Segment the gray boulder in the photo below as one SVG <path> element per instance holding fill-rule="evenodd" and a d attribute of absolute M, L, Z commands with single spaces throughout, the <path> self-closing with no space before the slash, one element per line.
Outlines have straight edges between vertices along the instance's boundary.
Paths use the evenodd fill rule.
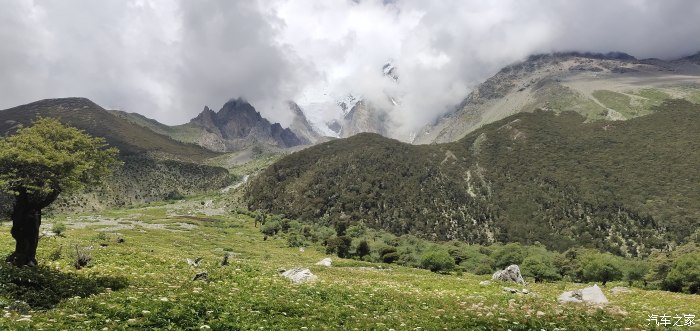
<path fill-rule="evenodd" d="M 309 281 L 315 281 L 318 277 L 312 273 L 308 268 L 295 268 L 283 272 L 281 275 L 286 278 L 290 279 L 294 283 L 301 283 Z"/>
<path fill-rule="evenodd" d="M 525 285 L 526 283 L 523 278 L 520 271 L 519 267 L 516 265 L 511 265 L 503 270 L 498 271 L 493 274 L 492 279 L 493 280 L 503 281 L 514 282 L 518 284 Z"/>
<path fill-rule="evenodd" d="M 316 263 L 316 265 L 324 266 L 327 267 L 331 267 L 332 263 L 332 262 L 331 258 L 325 258 Z"/>
<path fill-rule="evenodd" d="M 600 288 L 595 284 L 594 286 L 585 288 L 579 290 L 569 291 L 564 292 L 559 296 L 558 301 L 562 303 L 586 303 L 596 305 L 604 305 L 608 303 L 607 299 Z"/>

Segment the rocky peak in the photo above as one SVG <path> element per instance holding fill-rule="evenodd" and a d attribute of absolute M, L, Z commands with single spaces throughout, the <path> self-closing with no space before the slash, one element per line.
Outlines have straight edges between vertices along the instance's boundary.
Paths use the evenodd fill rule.
<path fill-rule="evenodd" d="M 229 151 L 236 150 L 260 142 L 286 148 L 295 146 L 304 143 L 290 129 L 286 129 L 277 123 L 272 124 L 266 119 L 249 103 L 242 98 L 230 99 L 219 111 L 215 112 L 207 107 L 196 117 L 189 122 L 202 127 L 216 137 L 209 137 L 216 140 L 225 145 L 224 150 Z"/>

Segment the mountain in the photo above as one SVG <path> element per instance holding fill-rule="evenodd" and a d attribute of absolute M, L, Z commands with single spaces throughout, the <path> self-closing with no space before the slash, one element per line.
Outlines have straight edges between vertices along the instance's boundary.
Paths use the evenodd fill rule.
<path fill-rule="evenodd" d="M 301 141 L 305 145 L 312 144 L 318 142 L 321 138 L 321 136 L 314 127 L 308 120 L 301 108 L 297 104 L 293 102 L 289 102 L 289 107 L 292 111 L 294 116 L 289 128 Z"/>
<path fill-rule="evenodd" d="M 36 117 L 48 117 L 55 118 L 65 124 L 81 129 L 94 136 L 104 137 L 110 145 L 117 147 L 123 155 L 143 155 L 144 153 L 164 158 L 195 162 L 218 155 L 218 154 L 195 145 L 181 142 L 141 126 L 136 125 L 107 111 L 90 100 L 83 98 L 64 98 L 60 99 L 47 99 L 23 105 L 0 111 L 0 133 L 6 135 L 12 132 L 19 125 L 29 125 Z"/>
<path fill-rule="evenodd" d="M 356 134 L 366 132 L 373 133 L 377 133 L 385 136 L 389 134 L 389 130 L 387 124 L 389 121 L 387 112 L 376 107 L 371 102 L 364 100 L 360 100 L 354 105 L 344 117 L 343 123 L 340 129 L 339 136 L 344 138 L 352 136 Z"/>
<path fill-rule="evenodd" d="M 414 143 L 448 142 L 456 140 L 484 125 L 519 112 L 530 112 L 536 109 L 543 109 L 557 112 L 570 110 L 582 114 L 588 121 L 607 120 L 624 120 L 649 114 L 666 99 L 681 98 L 700 103 L 700 66 L 697 61 L 698 55 L 674 61 L 664 61 L 656 59 L 639 60 L 627 54 L 617 52 L 605 54 L 571 52 L 536 55 L 530 56 L 527 60 L 506 67 L 477 87 L 453 111 L 427 126 L 415 138 Z"/>
<path fill-rule="evenodd" d="M 116 170 L 104 187 L 88 188 L 82 192 L 70 195 L 61 195 L 58 201 L 52 205 L 53 210 L 89 211 L 111 207 L 123 207 L 192 194 L 200 193 L 230 185 L 233 179 L 226 169 L 201 164 L 204 160 L 221 155 L 196 145 L 184 143 L 173 139 L 158 131 L 167 130 L 167 126 L 139 115 L 106 110 L 86 98 L 64 98 L 43 100 L 0 111 L 0 134 L 5 136 L 14 132 L 18 125 L 30 125 L 31 121 L 38 117 L 47 117 L 56 118 L 64 124 L 81 129 L 91 135 L 105 138 L 108 144 L 118 148 L 124 165 Z M 10 200 L 1 199 L 0 211 L 8 211 Z M 143 122 L 142 126 L 133 123 L 137 120 Z"/>
<path fill-rule="evenodd" d="M 700 217 L 700 167 L 700 106 L 684 100 L 668 100 L 653 109 L 650 115 L 617 122 L 589 121 L 581 113 L 541 111 L 520 113 L 484 126 L 456 142 L 426 145 L 410 145 L 375 134 L 362 134 L 317 145 L 284 157 L 251 181 L 245 196 L 250 210 L 263 210 L 310 222 L 331 223 L 344 220 L 390 231 L 396 234 L 412 234 L 432 240 L 459 240 L 471 243 L 518 242 L 530 244 L 541 243 L 553 249 L 562 250 L 576 245 L 594 247 L 623 255 L 645 256 L 655 249 L 664 249 L 685 241 L 697 228 Z"/>
<path fill-rule="evenodd" d="M 200 129 L 199 135 L 189 138 L 198 144 L 212 150 L 219 151 L 236 151 L 260 143 L 286 148 L 302 145 L 304 141 L 288 128 L 284 128 L 278 123 L 273 124 L 263 117 L 247 102 L 241 99 L 232 99 L 225 104 L 220 111 L 215 112 L 207 107 L 187 124 L 179 128 Z"/>

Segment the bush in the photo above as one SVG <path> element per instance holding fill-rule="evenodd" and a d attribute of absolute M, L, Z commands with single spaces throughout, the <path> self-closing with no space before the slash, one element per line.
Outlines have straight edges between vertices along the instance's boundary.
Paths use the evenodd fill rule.
<path fill-rule="evenodd" d="M 426 252 L 421 258 L 421 267 L 435 272 L 452 270 L 455 266 L 455 262 L 451 255 L 446 250 L 434 249 Z"/>
<path fill-rule="evenodd" d="M 546 281 L 557 280 L 561 278 L 554 264 L 554 260 L 552 256 L 547 254 L 537 254 L 526 257 L 523 261 L 522 264 L 523 275 L 533 277 L 536 283 Z"/>
<path fill-rule="evenodd" d="M 594 254 L 589 254 L 583 258 L 581 265 L 581 273 L 584 281 L 601 281 L 603 286 L 609 281 L 619 280 L 622 279 L 623 273 L 621 266 L 622 263 L 619 259 L 608 253 L 592 253 Z"/>
<path fill-rule="evenodd" d="M 345 258 L 349 257 L 349 253 L 352 241 L 349 237 L 345 236 L 338 236 L 329 240 L 328 241 L 326 247 L 326 253 L 329 254 L 335 253 L 339 258 Z"/>
<path fill-rule="evenodd" d="M 395 251 L 391 252 L 389 252 L 385 254 L 384 253 L 381 257 L 382 262 L 387 263 L 393 263 L 400 259 L 400 255 Z"/>
<path fill-rule="evenodd" d="M 272 221 L 268 221 L 262 226 L 261 231 L 264 234 L 269 236 L 273 236 L 277 234 L 281 229 L 281 225 L 279 221 L 277 220 L 270 220 Z"/>
<path fill-rule="evenodd" d="M 66 229 L 67 229 L 65 224 L 61 222 L 56 222 L 58 223 L 54 223 L 52 227 L 52 231 L 58 236 L 59 236 L 63 237 L 65 234 Z"/>
<path fill-rule="evenodd" d="M 510 265 L 515 264 L 520 265 L 523 261 L 527 254 L 526 250 L 523 246 L 518 243 L 510 243 L 496 249 L 491 256 L 495 262 L 495 266 L 499 268 L 504 268 Z"/>
<path fill-rule="evenodd" d="M 367 241 L 363 240 L 358 243 L 358 245 L 355 251 L 356 256 L 362 258 L 365 256 L 370 254 L 370 247 Z"/>
<path fill-rule="evenodd" d="M 683 292 L 693 294 L 700 294 L 700 252 L 684 254 L 675 259 L 667 276 L 663 283 L 663 288 L 670 291 L 679 292 Z"/>
<path fill-rule="evenodd" d="M 649 266 L 647 262 L 641 261 L 629 261 L 625 270 L 624 278 L 628 283 L 631 287 L 635 281 L 641 281 L 645 279 L 645 277 L 649 271 Z"/>

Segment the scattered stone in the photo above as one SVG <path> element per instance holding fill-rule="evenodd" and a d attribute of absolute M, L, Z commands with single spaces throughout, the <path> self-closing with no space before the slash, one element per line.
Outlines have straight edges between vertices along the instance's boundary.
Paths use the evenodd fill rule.
<path fill-rule="evenodd" d="M 289 270 L 282 273 L 282 276 L 289 279 L 294 283 L 301 283 L 309 281 L 315 281 L 318 277 L 312 273 L 308 268 L 295 268 Z"/>
<path fill-rule="evenodd" d="M 564 303 L 585 303 L 597 305 L 604 305 L 608 303 L 607 299 L 600 288 L 596 284 L 593 286 L 578 290 L 564 292 L 559 296 L 558 301 Z"/>
<path fill-rule="evenodd" d="M 207 271 L 197 273 L 193 278 L 192 281 L 203 280 L 205 281 L 208 280 L 208 275 Z"/>
<path fill-rule="evenodd" d="M 503 287 L 503 291 L 513 293 L 513 294 L 518 293 L 518 290 L 514 288 L 507 287 Z"/>
<path fill-rule="evenodd" d="M 542 317 L 546 314 L 545 313 L 541 311 L 537 311 L 536 314 L 537 317 Z"/>
<path fill-rule="evenodd" d="M 300 247 L 299 250 L 299 252 L 303 252 L 306 250 L 302 247 Z"/>
<path fill-rule="evenodd" d="M 316 265 L 324 266 L 327 267 L 331 267 L 332 263 L 332 262 L 331 258 L 325 258 L 316 263 Z"/>
<path fill-rule="evenodd" d="M 201 257 L 199 257 L 195 259 L 186 258 L 186 260 L 187 264 L 194 267 L 198 267 L 200 265 L 203 258 Z"/>
<path fill-rule="evenodd" d="M 503 291 L 508 292 L 514 294 L 518 293 L 521 294 L 528 294 L 529 292 L 529 290 L 525 289 L 519 290 L 515 288 L 507 287 L 502 287 Z"/>
<path fill-rule="evenodd" d="M 490 285 L 491 283 L 491 281 L 485 280 L 483 281 L 482 281 L 478 284 L 481 285 Z"/>
<path fill-rule="evenodd" d="M 611 291 L 612 294 L 615 295 L 622 293 L 628 293 L 632 291 L 629 289 L 630 288 L 617 286 L 612 288 Z"/>
<path fill-rule="evenodd" d="M 516 265 L 511 265 L 503 270 L 497 271 L 493 274 L 492 279 L 493 280 L 514 282 L 518 284 L 525 285 L 526 283 L 523 278 L 520 271 L 519 267 Z"/>

